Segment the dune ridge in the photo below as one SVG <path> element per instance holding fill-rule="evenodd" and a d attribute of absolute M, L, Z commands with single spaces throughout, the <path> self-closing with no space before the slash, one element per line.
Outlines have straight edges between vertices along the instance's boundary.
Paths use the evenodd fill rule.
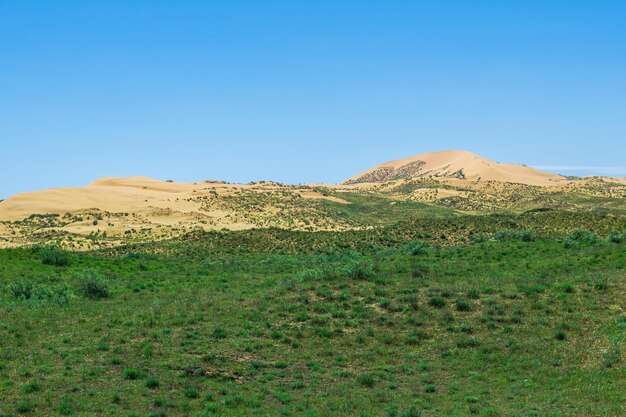
<path fill-rule="evenodd" d="M 287 185 L 264 181 L 246 184 L 234 184 L 216 181 L 178 182 L 139 176 L 126 178 L 106 177 L 98 179 L 82 187 L 53 188 L 40 191 L 19 193 L 0 202 L 0 246 L 19 246 L 37 242 L 56 241 L 69 247 L 84 249 L 106 245 L 172 238 L 196 230 L 238 230 L 269 227 L 303 231 L 344 230 L 366 229 L 398 220 L 393 208 L 403 204 L 416 216 L 434 210 L 438 212 L 477 214 L 496 210 L 522 211 L 540 208 L 575 209 L 591 209 L 601 207 L 626 211 L 626 180 L 603 177 L 572 178 L 540 171 L 523 165 L 497 163 L 467 151 L 439 151 L 386 162 L 356 175 L 340 184 Z"/>
<path fill-rule="evenodd" d="M 424 178 L 454 178 L 475 181 L 493 181 L 517 183 L 542 186 L 552 185 L 556 182 L 566 180 L 563 176 L 542 171 L 522 165 L 512 164 L 502 164 L 482 157 L 469 151 L 455 150 L 432 152 L 386 162 L 358 174 L 346 180 L 343 184 L 374 183 L 380 183 L 392 180 Z"/>

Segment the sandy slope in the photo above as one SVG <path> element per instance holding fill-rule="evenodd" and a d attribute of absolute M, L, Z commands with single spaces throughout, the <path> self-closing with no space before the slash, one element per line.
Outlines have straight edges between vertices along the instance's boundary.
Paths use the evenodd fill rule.
<path fill-rule="evenodd" d="M 106 178 L 98 180 L 84 187 L 62 188 L 49 189 L 35 192 L 27 192 L 18 194 L 9 198 L 0 204 L 0 220 L 20 220 L 34 213 L 43 214 L 57 214 L 62 215 L 68 212 L 90 209 L 113 212 L 133 212 L 146 210 L 152 203 L 161 207 L 171 205 L 167 202 L 179 194 L 193 190 L 188 184 L 172 184 L 143 177 L 133 177 L 131 178 Z"/>
<path fill-rule="evenodd" d="M 626 201 L 626 179 L 594 177 L 574 179 L 539 171 L 522 165 L 501 164 L 465 151 L 444 151 L 425 154 L 385 163 L 357 175 L 342 184 L 323 184 L 304 186 L 292 186 L 269 182 L 245 184 L 230 184 L 217 181 L 182 182 L 163 181 L 144 177 L 118 178 L 102 178 L 83 187 L 59 188 L 17 194 L 0 203 L 0 246 L 15 246 L 61 238 L 70 247 L 82 249 L 93 247 L 106 238 L 109 244 L 140 240 L 163 239 L 198 229 L 211 230 L 237 230 L 261 227 L 276 227 L 297 230 L 343 230 L 368 227 L 327 209 L 327 203 L 319 204 L 320 199 L 330 203 L 350 204 L 341 197 L 349 198 L 354 193 L 361 193 L 365 196 L 373 195 L 395 201 L 412 200 L 431 203 L 469 212 L 510 208 L 514 205 L 519 208 L 530 208 L 563 204 L 576 205 L 570 201 L 562 201 L 565 196 L 582 195 L 586 198 L 602 197 L 622 208 L 621 202 Z"/>
<path fill-rule="evenodd" d="M 140 213 L 166 211 L 170 222 L 174 211 L 184 214 L 200 212 L 201 197 L 228 196 L 243 190 L 250 191 L 267 192 L 281 190 L 282 186 L 271 183 L 261 183 L 253 185 L 229 184 L 215 181 L 193 182 L 170 182 L 138 176 L 129 178 L 105 178 L 99 179 L 83 187 L 57 188 L 17 194 L 0 203 L 0 221 L 11 221 L 24 219 L 33 214 L 62 214 L 90 210 L 107 212 Z M 331 196 L 327 197 L 307 188 L 288 189 L 304 199 L 325 199 L 341 203 L 346 202 Z"/>
<path fill-rule="evenodd" d="M 145 240 L 172 237 L 195 229 L 214 230 L 238 230 L 259 227 L 280 227 L 298 230 L 342 230 L 350 227 L 350 223 L 328 218 L 315 202 L 322 200 L 343 204 L 348 202 L 335 196 L 328 196 L 308 186 L 287 186 L 271 182 L 263 182 L 248 184 L 229 184 L 215 181 L 187 182 L 162 181 L 145 177 L 102 178 L 83 187 L 59 188 L 17 194 L 0 203 L 0 246 L 13 246 L 33 241 L 49 240 L 61 234 L 95 235 L 124 240 L 141 238 Z"/>
<path fill-rule="evenodd" d="M 344 183 L 377 182 L 383 182 L 390 179 L 431 177 L 442 178 L 450 178 L 461 177 L 472 182 L 477 180 L 507 182 L 544 186 L 553 185 L 557 182 L 564 180 L 562 176 L 537 170 L 523 165 L 507 164 L 501 164 L 479 156 L 471 152 L 465 151 L 452 150 L 427 153 L 384 163 L 351 177 Z"/>

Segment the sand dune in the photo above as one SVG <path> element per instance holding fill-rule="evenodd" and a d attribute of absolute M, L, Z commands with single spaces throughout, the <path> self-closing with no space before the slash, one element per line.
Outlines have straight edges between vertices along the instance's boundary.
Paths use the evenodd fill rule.
<path fill-rule="evenodd" d="M 164 209 L 170 218 L 176 213 L 192 213 L 201 212 L 210 214 L 211 210 L 207 209 L 207 200 L 232 196 L 239 192 L 247 192 L 265 194 L 279 191 L 291 193 L 305 199 L 324 199 L 341 203 L 346 202 L 333 196 L 325 196 L 306 187 L 286 187 L 275 183 L 231 184 L 215 181 L 187 182 L 164 181 L 141 176 L 126 178 L 107 177 L 99 179 L 83 187 L 56 188 L 33 192 L 20 193 L 11 197 L 0 203 L 0 221 L 12 221 L 25 219 L 33 214 L 55 214 L 62 215 L 79 211 L 96 211 L 116 213 L 151 213 Z"/>
<path fill-rule="evenodd" d="M 17 194 L 0 203 L 0 247 L 25 245 L 35 241 L 48 241 L 56 236 L 63 236 L 65 245 L 72 248 L 88 249 L 105 242 L 110 245 L 129 241 L 163 239 L 198 229 L 209 230 L 239 230 L 260 227 L 280 227 L 298 230 L 344 230 L 350 227 L 349 222 L 328 218 L 315 202 L 319 199 L 347 205 L 344 199 L 324 194 L 308 186 L 287 186 L 271 182 L 263 182 L 248 184 L 230 184 L 216 181 L 182 182 L 165 181 L 144 177 L 126 178 L 102 178 L 83 187 L 59 188 Z M 78 236 L 98 236 L 97 240 L 80 238 Z"/>
<path fill-rule="evenodd" d="M 455 178 L 473 181 L 493 181 L 517 183 L 544 186 L 552 185 L 556 182 L 564 180 L 562 176 L 537 170 L 526 166 L 513 164 L 503 164 L 487 159 L 468 151 L 453 150 L 427 153 L 384 163 L 356 175 L 347 180 L 343 184 L 370 183 L 377 183 L 408 178 Z"/>
<path fill-rule="evenodd" d="M 390 203 L 410 200 L 430 203 L 468 212 L 501 209 L 568 205 L 575 206 L 574 200 L 563 201 L 561 195 L 581 195 L 611 199 L 618 208 L 626 196 L 626 179 L 599 177 L 573 179 L 514 164 L 500 164 L 466 151 L 442 151 L 386 162 L 355 176 L 341 184 L 325 184 L 294 186 L 268 182 L 233 184 L 216 181 L 180 182 L 158 180 L 141 176 L 126 178 L 101 178 L 83 187 L 59 188 L 17 194 L 0 203 L 0 246 L 16 246 L 56 239 L 71 248 L 87 249 L 104 242 L 111 245 L 126 242 L 167 238 L 195 230 L 237 230 L 261 227 L 275 227 L 296 230 L 347 230 L 371 226 L 354 222 L 350 215 L 342 215 L 342 209 L 330 209 L 333 203 L 348 204 L 354 193 L 389 199 Z M 405 179 L 417 179 L 407 189 Z"/>

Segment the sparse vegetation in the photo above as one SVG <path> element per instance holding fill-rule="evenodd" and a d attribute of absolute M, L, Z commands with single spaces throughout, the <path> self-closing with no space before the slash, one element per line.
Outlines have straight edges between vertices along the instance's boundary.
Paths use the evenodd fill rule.
<path fill-rule="evenodd" d="M 626 246 L 609 236 L 610 230 L 623 230 L 618 218 L 544 211 L 533 213 L 533 240 L 507 230 L 531 230 L 523 215 L 406 221 L 383 229 L 309 234 L 274 229 L 249 231 L 190 234 L 183 239 L 66 255 L 72 261 L 61 268 L 43 264 L 39 250 L 0 249 L 0 385 L 2 392 L 0 415 L 312 415 L 430 416 L 441 415 L 620 415 L 624 361 L 626 317 L 616 307 L 623 301 Z M 546 220 L 577 225 L 584 217 L 597 239 L 585 232 L 557 233 Z M 487 234 L 487 239 L 470 239 L 469 230 Z M 456 233 L 468 235 L 466 242 L 453 238 Z M 602 401 L 588 401 L 581 390 Z M 600 346 L 590 350 L 579 346 Z"/>
<path fill-rule="evenodd" d="M 531 231 L 527 230 L 516 230 L 506 229 L 504 230 L 500 230 L 496 232 L 495 237 L 496 240 L 518 240 L 526 242 L 532 241 L 536 239 L 535 233 Z"/>

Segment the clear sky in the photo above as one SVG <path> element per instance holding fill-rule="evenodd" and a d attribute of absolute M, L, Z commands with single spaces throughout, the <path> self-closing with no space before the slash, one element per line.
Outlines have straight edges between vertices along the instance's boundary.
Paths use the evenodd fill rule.
<path fill-rule="evenodd" d="M 183 1 L 87 1 L 52 1 L 0 0 L 0 199 L 17 192 L 57 186 L 83 185 L 99 177 L 142 175 L 182 181 L 213 179 L 241 182 L 269 179 L 288 183 L 337 182 L 381 162 L 435 150 L 466 149 L 498 161 L 554 168 L 561 173 L 626 175 L 626 1 L 441 1 L 295 1 Z"/>

